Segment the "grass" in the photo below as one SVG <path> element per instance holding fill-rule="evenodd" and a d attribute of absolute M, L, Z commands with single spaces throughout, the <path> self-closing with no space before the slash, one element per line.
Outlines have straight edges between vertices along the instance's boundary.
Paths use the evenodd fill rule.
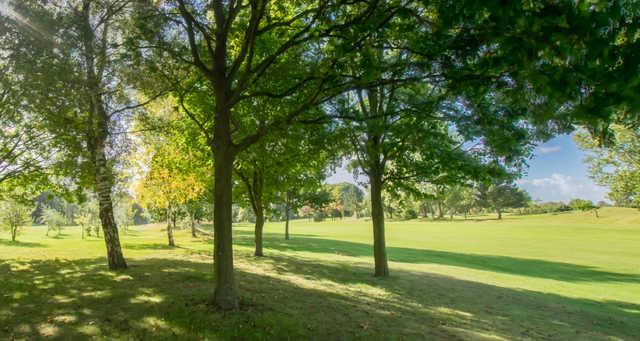
<path fill-rule="evenodd" d="M 237 282 L 241 296 L 241 310 L 230 313 L 219 312 L 209 304 L 213 289 L 212 245 L 209 240 L 193 239 L 186 230 L 176 233 L 177 248 L 168 248 L 161 226 L 140 226 L 121 237 L 130 269 L 115 273 L 105 271 L 104 242 L 96 237 L 81 241 L 79 229 L 67 228 L 59 238 L 45 238 L 45 228 L 31 227 L 14 243 L 0 238 L 0 339 L 58 338 L 63 339 L 251 339 L 451 339 L 498 340 L 502 339 L 545 340 L 606 339 L 637 340 L 640 334 L 640 213 L 631 209 L 603 208 L 599 220 L 590 213 L 526 216 L 508 216 L 502 221 L 480 218 L 447 222 L 413 221 L 387 223 L 391 278 L 381 279 L 372 277 L 370 222 L 350 220 L 316 223 L 300 220 L 292 223 L 292 240 L 283 240 L 283 223 L 268 223 L 265 230 L 265 258 L 252 257 L 252 226 L 246 223 L 235 226 Z"/>

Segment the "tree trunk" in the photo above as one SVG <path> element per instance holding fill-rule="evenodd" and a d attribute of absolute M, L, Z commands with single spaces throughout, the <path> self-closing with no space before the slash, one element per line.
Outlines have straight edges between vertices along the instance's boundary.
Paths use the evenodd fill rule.
<path fill-rule="evenodd" d="M 214 303 L 220 308 L 224 310 L 231 310 L 239 308 L 234 275 L 233 260 L 232 233 L 232 176 L 234 156 L 231 147 L 231 141 L 221 138 L 214 145 L 215 162 L 214 169 L 214 266 L 216 286 L 214 293 Z M 216 131 L 223 128 L 216 125 Z"/>
<path fill-rule="evenodd" d="M 171 247 L 175 247 L 175 243 L 173 233 L 173 228 L 175 225 L 175 221 L 173 218 L 171 208 L 167 208 L 167 229 L 168 245 Z M 172 224 L 172 220 L 173 222 L 173 227 Z"/>
<path fill-rule="evenodd" d="M 501 220 L 502 218 L 502 212 L 500 208 L 498 208 L 497 211 L 498 216 L 498 220 Z"/>
<path fill-rule="evenodd" d="M 126 269 L 127 267 L 121 248 L 117 226 L 115 222 L 113 211 L 113 207 L 111 195 L 111 184 L 110 177 L 107 171 L 106 160 L 104 152 L 104 148 L 99 148 L 96 154 L 97 158 L 96 167 L 96 190 L 99 203 L 99 214 L 102 226 L 103 234 L 107 250 L 108 264 L 110 270 Z"/>
<path fill-rule="evenodd" d="M 85 229 L 84 225 L 81 225 L 81 237 L 84 241 L 85 237 Z"/>
<path fill-rule="evenodd" d="M 175 247 L 175 243 L 173 233 L 173 227 L 171 223 L 170 222 L 167 226 L 168 245 L 171 247 Z"/>
<path fill-rule="evenodd" d="M 285 200 L 286 204 L 285 205 L 285 240 L 289 240 L 290 239 L 289 230 L 290 212 L 289 201 L 289 196 L 287 193 L 287 196 Z"/>
<path fill-rule="evenodd" d="M 258 257 L 263 257 L 263 231 L 265 219 L 264 216 L 264 209 L 262 200 L 263 194 L 263 179 L 259 171 L 254 170 L 253 183 L 252 187 L 253 191 L 252 195 L 253 199 L 254 213 L 256 217 L 255 228 L 254 232 L 255 250 L 254 255 Z"/>
<path fill-rule="evenodd" d="M 385 277 L 389 275 L 387 256 L 386 254 L 384 216 L 384 212 L 382 198 L 382 175 L 380 170 L 372 169 L 369 173 L 371 185 L 371 216 L 373 225 L 374 245 L 375 277 Z"/>
<path fill-rule="evenodd" d="M 254 235 L 255 243 L 255 250 L 254 255 L 258 257 L 263 257 L 263 238 L 264 216 L 263 209 L 260 207 L 256 213 L 256 218 Z"/>
<path fill-rule="evenodd" d="M 17 226 L 12 226 L 11 229 L 11 239 L 13 243 L 14 241 L 15 243 L 16 239 L 18 228 Z"/>
<path fill-rule="evenodd" d="M 195 226 L 195 219 L 193 215 L 194 214 L 190 214 L 190 224 L 192 236 L 193 238 L 197 238 L 197 234 Z"/>
<path fill-rule="evenodd" d="M 599 218 L 599 214 L 597 209 L 594 209 L 594 211 L 596 218 Z"/>

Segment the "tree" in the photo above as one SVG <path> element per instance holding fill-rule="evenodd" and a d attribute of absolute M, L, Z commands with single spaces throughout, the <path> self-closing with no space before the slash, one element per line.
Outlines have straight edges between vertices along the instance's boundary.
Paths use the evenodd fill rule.
<path fill-rule="evenodd" d="M 168 246 L 175 246 L 173 233 L 182 206 L 200 197 L 205 189 L 200 179 L 199 174 L 189 171 L 189 160 L 169 145 L 157 145 L 155 150 L 148 149 L 152 154 L 148 170 L 143 180 L 139 185 L 137 191 L 140 200 L 145 206 L 164 210 L 167 223 Z"/>
<path fill-rule="evenodd" d="M 528 194 L 524 191 L 518 188 L 515 184 L 509 183 L 496 183 L 488 186 L 481 184 L 479 187 L 479 200 L 487 207 L 494 209 L 498 215 L 498 219 L 502 219 L 502 213 L 505 208 L 514 208 L 526 206 L 531 200 Z"/>
<path fill-rule="evenodd" d="M 119 195 L 115 201 L 114 212 L 114 216 L 117 226 L 121 229 L 126 233 L 128 228 L 134 223 L 134 218 L 137 212 L 133 205 L 132 199 L 127 193 L 123 193 Z"/>
<path fill-rule="evenodd" d="M 598 212 L 599 207 L 593 204 L 593 202 L 589 200 L 575 198 L 570 200 L 569 205 L 572 209 L 576 210 L 585 211 L 593 210 L 596 217 L 597 218 L 599 217 Z"/>
<path fill-rule="evenodd" d="M 323 1 L 277 2 L 263 0 L 250 2 L 213 0 L 206 6 L 195 0 L 179 0 L 152 4 L 140 16 L 145 24 L 141 30 L 145 43 L 141 43 L 149 53 L 151 66 L 160 80 L 164 79 L 177 86 L 176 92 L 183 103 L 182 108 L 201 129 L 215 158 L 214 169 L 215 190 L 214 195 L 214 256 L 216 287 L 214 297 L 215 304 L 224 309 L 235 309 L 238 304 L 233 271 L 232 234 L 232 181 L 233 165 L 237 156 L 266 135 L 281 131 L 296 121 L 310 119 L 309 110 L 359 81 L 355 78 L 348 82 L 338 76 L 340 67 L 347 64 L 349 52 L 359 45 L 359 35 L 384 23 L 394 12 L 378 16 L 377 8 L 378 2 Z M 279 106 L 282 110 L 265 112 L 259 109 L 266 103 Z M 353 35 L 351 29 L 360 33 Z"/>
<path fill-rule="evenodd" d="M 359 208 L 364 197 L 364 194 L 362 190 L 354 184 L 343 182 L 343 183 L 327 185 L 327 187 L 331 194 L 333 203 L 338 207 L 342 218 L 344 218 L 345 214 L 356 215 Z"/>
<path fill-rule="evenodd" d="M 15 201 L 6 201 L 4 202 L 0 202 L 0 222 L 2 226 L 9 230 L 11 237 L 11 241 L 15 242 L 20 230 L 26 223 L 30 221 L 30 211 L 27 207 L 22 204 Z"/>
<path fill-rule="evenodd" d="M 466 219 L 469 212 L 476 204 L 476 195 L 475 190 L 472 186 L 464 185 L 457 185 L 451 187 L 447 189 L 444 205 L 448 208 L 451 219 L 453 219 L 453 215 L 457 213 L 459 214 L 462 213 Z"/>
<path fill-rule="evenodd" d="M 112 190 L 115 184 L 114 170 L 120 153 L 126 150 L 126 134 L 121 133 L 126 129 L 128 117 L 140 104 L 133 99 L 125 78 L 132 73 L 126 71 L 128 54 L 122 41 L 123 33 L 127 30 L 124 24 L 131 12 L 133 1 L 111 0 L 79 0 L 64 2 L 12 1 L 9 5 L 12 9 L 11 13 L 18 13 L 22 20 L 2 16 L 0 43 L 6 57 L 8 70 L 15 80 L 20 79 L 20 89 L 29 89 L 28 96 L 24 97 L 25 111 L 38 118 L 55 151 L 49 169 L 59 176 L 76 182 L 75 187 L 80 193 L 85 186 L 93 189 L 98 199 L 101 223 L 106 246 L 109 269 L 113 270 L 126 268 L 113 211 Z M 22 25 L 26 21 L 34 25 Z"/>
<path fill-rule="evenodd" d="M 609 188 L 608 196 L 617 206 L 626 207 L 640 207 L 640 132 L 637 128 L 614 125 L 610 128 L 611 134 L 609 143 L 603 144 L 595 137 L 583 130 L 574 135 L 574 139 L 580 148 L 588 152 L 584 160 L 589 166 L 590 176 L 598 184 Z"/>
<path fill-rule="evenodd" d="M 166 219 L 168 244 L 175 247 L 173 234 L 178 218 L 187 213 L 192 220 L 192 235 L 195 234 L 195 220 L 200 213 L 198 203 L 204 199 L 210 186 L 209 158 L 203 157 L 201 150 L 202 146 L 194 136 L 197 132 L 190 122 L 181 120 L 182 113 L 177 110 L 175 98 L 167 97 L 158 100 L 148 105 L 145 110 L 145 115 L 138 118 L 135 125 L 136 129 L 140 131 L 139 138 L 141 146 L 134 155 L 138 162 L 139 176 L 142 180 L 136 185 L 136 199 L 151 211 L 162 212 L 158 215 Z"/>
<path fill-rule="evenodd" d="M 65 225 L 66 221 L 65 217 L 59 212 L 57 210 L 50 208 L 45 208 L 40 219 L 40 223 L 46 224 L 47 228 L 46 235 L 49 236 L 50 231 L 55 231 L 57 236 L 59 236 L 61 232 L 63 226 Z"/>

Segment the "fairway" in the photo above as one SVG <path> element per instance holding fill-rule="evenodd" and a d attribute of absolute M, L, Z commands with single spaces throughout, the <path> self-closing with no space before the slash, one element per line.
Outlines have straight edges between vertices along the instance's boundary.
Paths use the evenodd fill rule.
<path fill-rule="evenodd" d="M 176 248 L 166 247 L 166 235 L 161 225 L 137 226 L 120 236 L 131 268 L 120 272 L 107 272 L 103 239 L 92 237 L 81 241 L 79 228 L 66 228 L 59 237 L 45 237 L 45 227 L 31 227 L 12 244 L 5 232 L 0 239 L 0 339 L 29 339 L 47 337 L 66 339 L 93 337 L 100 339 L 397 339 L 548 340 L 603 339 L 637 340 L 640 332 L 640 213 L 632 209 L 604 208 L 597 219 L 591 212 L 528 216 L 506 216 L 503 221 L 492 220 L 492 216 L 472 217 L 468 220 L 387 222 L 387 240 L 391 277 L 381 279 L 372 277 L 371 221 L 346 219 L 319 223 L 299 219 L 291 223 L 292 240 L 283 240 L 284 223 L 268 223 L 265 227 L 265 258 L 253 257 L 253 224 L 234 225 L 235 261 L 242 308 L 224 314 L 209 304 L 213 290 L 212 241 L 192 238 L 186 229 L 176 232 Z"/>

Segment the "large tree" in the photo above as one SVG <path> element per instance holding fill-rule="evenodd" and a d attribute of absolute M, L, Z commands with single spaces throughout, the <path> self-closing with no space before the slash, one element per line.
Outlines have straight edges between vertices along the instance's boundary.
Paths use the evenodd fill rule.
<path fill-rule="evenodd" d="M 206 137 L 215 158 L 214 173 L 214 254 L 216 287 L 214 297 L 215 304 L 224 309 L 235 309 L 238 304 L 233 268 L 232 235 L 232 171 L 236 157 L 267 134 L 276 132 L 308 115 L 308 110 L 338 94 L 355 81 L 336 76 L 349 61 L 349 51 L 358 47 L 360 35 L 383 24 L 395 11 L 378 11 L 378 1 L 305 1 L 287 2 L 262 0 L 256 1 L 221 1 L 176 0 L 150 3 L 140 15 L 140 30 L 144 37 L 141 49 L 152 53 L 142 53 L 141 57 L 153 57 L 148 60 L 158 79 L 164 79 L 176 87 L 176 92 L 184 102 L 182 106 Z M 280 110 L 259 110 L 266 101 L 270 107 L 279 106 Z M 173 68 L 167 73 L 169 64 Z"/>
<path fill-rule="evenodd" d="M 127 267 L 122 251 L 113 211 L 112 189 L 115 184 L 114 168 L 121 154 L 130 111 L 140 105 L 131 98 L 131 91 L 125 79 L 129 72 L 123 72 L 128 66 L 123 41 L 126 21 L 130 14 L 133 1 L 117 0 L 82 0 L 58 2 L 35 1 L 13 1 L 6 5 L 8 15 L 0 16 L 1 33 L 0 42 L 9 72 L 19 84 L 20 88 L 29 90 L 29 96 L 24 98 L 25 110 L 43 122 L 42 126 L 55 149 L 56 164 L 49 165 L 58 176 L 75 181 L 75 188 L 79 194 L 86 187 L 93 189 L 98 199 L 100 216 L 110 269 L 123 269 Z"/>

